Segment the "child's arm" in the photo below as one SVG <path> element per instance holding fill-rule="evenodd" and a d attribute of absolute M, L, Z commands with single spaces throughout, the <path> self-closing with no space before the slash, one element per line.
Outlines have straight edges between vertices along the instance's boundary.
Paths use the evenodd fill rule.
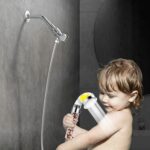
<path fill-rule="evenodd" d="M 124 117 L 120 116 L 121 115 L 117 115 L 111 114 L 113 115 L 106 115 L 106 117 L 96 126 L 87 132 L 84 133 L 77 136 L 71 140 L 68 141 L 58 146 L 56 150 L 82 150 L 87 148 L 105 139 L 106 139 L 114 134 L 119 130 L 121 129 L 122 125 L 122 123 L 121 123 Z M 124 120 L 123 123 L 124 125 Z"/>
<path fill-rule="evenodd" d="M 74 128 L 73 134 L 73 138 L 79 135 L 87 132 L 88 131 L 76 125 Z"/>
<path fill-rule="evenodd" d="M 93 128 L 88 132 L 84 132 L 86 133 L 81 134 L 74 138 L 58 146 L 56 150 L 82 150 L 87 148 L 93 145 L 94 144 L 95 144 L 103 139 L 105 138 L 103 137 L 108 137 L 104 134 L 106 133 L 102 131 L 104 130 L 101 130 L 100 126 L 98 124 L 97 126 Z M 97 133 L 100 132 L 102 133 Z"/>
<path fill-rule="evenodd" d="M 68 114 L 64 116 L 63 121 L 63 126 L 66 131 L 68 127 L 69 128 L 73 128 L 73 136 L 72 134 L 73 138 L 83 133 L 87 132 L 88 131 L 84 129 L 79 127 L 80 126 L 75 125 L 75 123 L 73 121 L 73 115 L 72 114 Z"/>

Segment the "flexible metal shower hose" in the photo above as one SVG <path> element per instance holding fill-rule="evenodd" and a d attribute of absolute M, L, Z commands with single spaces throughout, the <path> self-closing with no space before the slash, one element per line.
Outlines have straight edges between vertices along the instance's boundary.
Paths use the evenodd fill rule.
<path fill-rule="evenodd" d="M 51 73 L 53 60 L 56 48 L 56 46 L 59 42 L 59 40 L 60 39 L 56 38 L 53 48 L 52 53 L 49 64 L 49 68 L 48 69 L 46 83 L 44 96 L 43 105 L 42 117 L 41 130 L 41 150 L 44 150 L 44 146 L 43 141 L 44 143 L 43 139 L 44 141 L 44 128 L 45 114 L 46 110 L 47 96 L 49 84 Z"/>

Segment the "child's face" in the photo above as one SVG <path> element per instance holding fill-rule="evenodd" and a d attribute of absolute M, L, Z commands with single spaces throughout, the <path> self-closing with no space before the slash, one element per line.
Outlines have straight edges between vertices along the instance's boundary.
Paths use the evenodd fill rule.
<path fill-rule="evenodd" d="M 100 99 L 100 100 L 105 107 L 107 112 L 116 111 L 122 110 L 123 109 L 129 107 L 130 103 L 129 101 L 130 97 L 130 96 L 122 92 L 117 90 L 117 91 L 110 92 L 104 93 L 100 93 L 99 97 Z"/>

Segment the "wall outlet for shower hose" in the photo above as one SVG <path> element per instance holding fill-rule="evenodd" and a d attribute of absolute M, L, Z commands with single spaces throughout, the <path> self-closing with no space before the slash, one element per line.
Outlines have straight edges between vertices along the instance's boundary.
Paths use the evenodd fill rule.
<path fill-rule="evenodd" d="M 30 13 L 27 9 L 25 13 L 26 22 L 29 22 L 30 20 Z"/>

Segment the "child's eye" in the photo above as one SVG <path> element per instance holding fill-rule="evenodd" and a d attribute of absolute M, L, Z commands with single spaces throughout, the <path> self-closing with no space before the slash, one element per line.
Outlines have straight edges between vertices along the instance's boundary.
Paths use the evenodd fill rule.
<path fill-rule="evenodd" d="M 114 98 L 116 96 L 112 94 L 107 93 L 109 94 L 107 94 L 109 98 Z"/>
<path fill-rule="evenodd" d="M 100 95 L 104 95 L 104 92 L 100 92 Z"/>

